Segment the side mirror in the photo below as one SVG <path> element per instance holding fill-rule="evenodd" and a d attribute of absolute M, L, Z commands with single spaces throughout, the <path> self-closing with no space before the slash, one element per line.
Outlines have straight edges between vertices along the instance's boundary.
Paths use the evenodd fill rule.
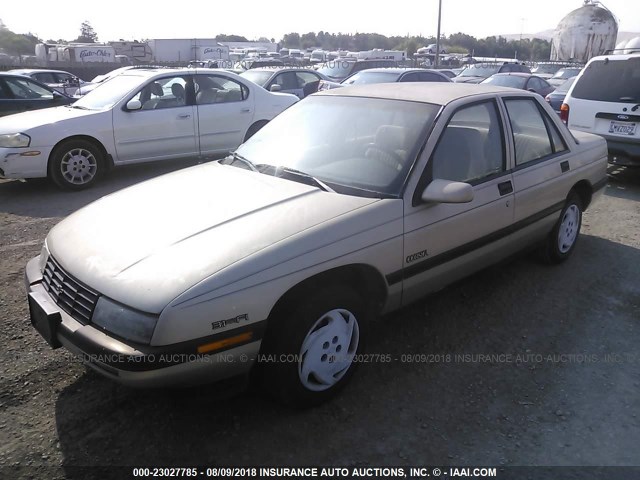
<path fill-rule="evenodd" d="M 474 197 L 473 189 L 471 185 L 466 183 L 440 179 L 434 179 L 425 189 L 422 194 L 421 199 L 426 202 L 443 203 L 467 203 L 472 201 Z"/>
<path fill-rule="evenodd" d="M 139 100 L 135 99 L 133 99 L 126 103 L 126 108 L 128 111 L 132 111 L 139 110 L 142 108 L 142 104 Z"/>
<path fill-rule="evenodd" d="M 282 89 L 281 85 L 277 84 L 274 84 L 270 86 L 270 91 L 273 92 L 280 92 Z"/>

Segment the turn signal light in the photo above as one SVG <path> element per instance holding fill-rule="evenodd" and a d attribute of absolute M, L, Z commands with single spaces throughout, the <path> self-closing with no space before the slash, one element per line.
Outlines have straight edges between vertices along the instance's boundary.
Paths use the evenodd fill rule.
<path fill-rule="evenodd" d="M 234 345 L 247 342 L 251 340 L 254 333 L 250 331 L 236 336 L 206 344 L 198 346 L 197 351 L 201 354 L 208 353 L 228 347 Z"/>

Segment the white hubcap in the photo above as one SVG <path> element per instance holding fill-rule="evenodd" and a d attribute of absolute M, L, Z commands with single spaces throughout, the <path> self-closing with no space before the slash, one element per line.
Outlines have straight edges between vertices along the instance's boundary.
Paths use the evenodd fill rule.
<path fill-rule="evenodd" d="M 97 162 L 95 156 L 89 151 L 81 148 L 77 148 L 67 152 L 63 157 L 61 163 L 61 172 L 65 180 L 70 183 L 79 185 L 87 183 L 96 175 L 97 169 Z"/>
<path fill-rule="evenodd" d="M 352 363 L 359 343 L 359 330 L 358 323 L 354 315 L 346 309 L 336 309 L 323 314 L 309 331 L 303 342 L 298 362 L 298 371 L 300 379 L 305 388 L 314 391 L 323 391 L 333 386 L 345 375 Z"/>
<path fill-rule="evenodd" d="M 580 213 L 578 207 L 572 203 L 566 210 L 562 219 L 558 236 L 558 247 L 561 253 L 566 253 L 570 250 L 576 239 L 578 234 Z"/>

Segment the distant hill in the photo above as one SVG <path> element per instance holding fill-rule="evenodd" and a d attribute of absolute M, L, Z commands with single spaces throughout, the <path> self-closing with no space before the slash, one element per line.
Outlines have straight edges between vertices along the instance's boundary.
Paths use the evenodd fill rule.
<path fill-rule="evenodd" d="M 523 39 L 531 39 L 536 38 L 551 41 L 554 33 L 554 29 L 548 29 L 537 33 L 509 34 L 504 34 L 498 35 L 507 39 L 507 41 Z M 627 41 L 635 37 L 640 37 L 640 32 L 618 32 L 616 44 L 622 41 Z"/>

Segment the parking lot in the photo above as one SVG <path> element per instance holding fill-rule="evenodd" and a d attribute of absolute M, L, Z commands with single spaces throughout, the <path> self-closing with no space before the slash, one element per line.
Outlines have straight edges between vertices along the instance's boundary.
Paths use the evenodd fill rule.
<path fill-rule="evenodd" d="M 0 359 L 0 465 L 54 467 L 49 476 L 73 476 L 72 467 L 80 465 L 411 465 L 639 465 L 640 432 L 640 349 L 640 281 L 640 170 L 611 169 L 605 196 L 585 213 L 581 240 L 573 257 L 559 267 L 546 267 L 527 254 L 481 272 L 374 324 L 367 346 L 373 362 L 362 364 L 352 383 L 334 400 L 313 410 L 293 412 L 252 390 L 236 395 L 226 394 L 226 384 L 191 389 L 141 391 L 123 387 L 88 371 L 63 348 L 52 352 L 29 323 L 23 276 L 26 261 L 38 254 L 47 231 L 66 215 L 102 196 L 142 180 L 182 167 L 184 163 L 121 168 L 90 190 L 66 194 L 43 182 L 0 181 Z M 17 476 L 33 476 L 33 470 L 22 467 Z"/>

